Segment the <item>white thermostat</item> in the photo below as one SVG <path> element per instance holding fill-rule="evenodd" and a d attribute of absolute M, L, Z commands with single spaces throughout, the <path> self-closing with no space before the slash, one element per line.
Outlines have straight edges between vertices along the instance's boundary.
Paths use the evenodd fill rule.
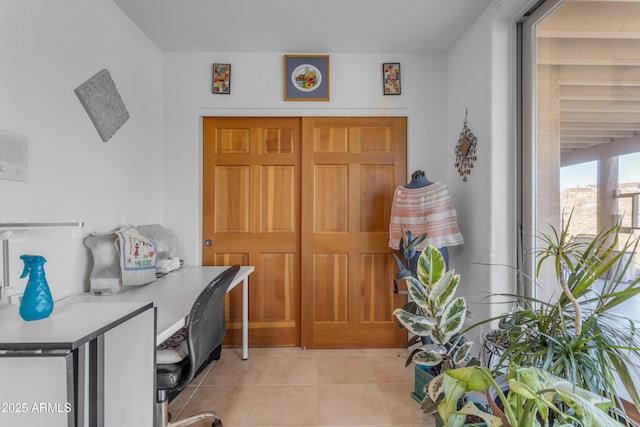
<path fill-rule="evenodd" d="M 12 133 L 4 130 L 0 130 L 0 179 L 22 181 L 26 182 L 28 179 L 28 137 Z"/>

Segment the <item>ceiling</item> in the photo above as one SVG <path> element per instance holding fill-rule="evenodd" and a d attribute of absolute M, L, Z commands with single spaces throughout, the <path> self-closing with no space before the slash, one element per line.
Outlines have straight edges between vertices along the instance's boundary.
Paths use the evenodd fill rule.
<path fill-rule="evenodd" d="M 320 1 L 288 0 L 113 0 L 162 52 L 187 52 L 252 53 L 269 52 L 292 53 L 379 53 L 412 52 L 447 52 L 489 5 L 492 0 L 325 0 Z"/>
<path fill-rule="evenodd" d="M 162 52 L 266 53 L 447 53 L 493 0 L 327 0 L 315 2 L 294 0 L 113 0 Z M 559 109 L 559 133 L 563 165 L 596 159 L 605 151 L 613 155 L 640 151 L 640 0 L 566 0 L 537 27 L 537 43 L 538 77 L 558 82 L 558 93 L 553 105 Z"/>
<path fill-rule="evenodd" d="M 578 163 L 599 158 L 604 153 L 611 156 L 640 151 L 640 0 L 566 0 L 536 27 L 537 40 L 538 88 L 544 87 L 540 80 L 552 81 L 554 86 L 547 86 L 547 92 L 539 91 L 537 100 L 550 108 L 558 108 L 560 143 L 563 165 Z"/>

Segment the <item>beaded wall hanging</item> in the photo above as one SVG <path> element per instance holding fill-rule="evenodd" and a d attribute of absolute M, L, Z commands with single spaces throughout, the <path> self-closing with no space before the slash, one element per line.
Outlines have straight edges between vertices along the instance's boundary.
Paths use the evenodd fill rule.
<path fill-rule="evenodd" d="M 473 162 L 477 160 L 476 149 L 477 139 L 469 129 L 467 125 L 467 115 L 468 111 L 465 108 L 465 116 L 463 129 L 459 137 L 455 150 L 456 159 L 455 166 L 457 169 L 460 176 L 463 177 L 463 181 L 467 182 L 467 175 L 469 175 L 473 166 Z"/>

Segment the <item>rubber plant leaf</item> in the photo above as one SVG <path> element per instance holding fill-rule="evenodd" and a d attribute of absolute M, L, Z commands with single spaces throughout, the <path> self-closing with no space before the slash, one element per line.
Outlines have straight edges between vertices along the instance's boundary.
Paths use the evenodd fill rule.
<path fill-rule="evenodd" d="M 443 359 L 442 354 L 432 351 L 420 351 L 414 355 L 412 360 L 418 365 L 429 366 L 436 366 L 442 363 Z"/>
<path fill-rule="evenodd" d="M 406 279 L 408 292 L 411 298 L 419 307 L 428 312 L 430 311 L 430 308 L 428 298 L 428 292 L 424 285 L 414 277 L 407 277 Z"/>
<path fill-rule="evenodd" d="M 446 355 L 448 351 L 446 347 L 433 343 L 435 344 L 428 344 L 424 345 L 421 349 L 423 351 L 427 351 L 435 353 L 441 355 Z"/>
<path fill-rule="evenodd" d="M 470 341 L 468 341 L 456 348 L 454 353 L 453 356 L 453 360 L 456 365 L 460 364 L 462 362 L 467 359 L 468 356 L 474 343 Z"/>
<path fill-rule="evenodd" d="M 421 283 L 425 285 L 430 291 L 435 283 L 439 281 L 446 271 L 446 265 L 443 257 L 439 250 L 430 245 L 425 247 L 418 260 L 416 274 Z"/>
<path fill-rule="evenodd" d="M 402 309 L 395 309 L 393 314 L 403 326 L 415 335 L 422 336 L 431 336 L 435 328 L 436 324 L 435 319 L 429 317 L 421 316 L 406 311 Z"/>
<path fill-rule="evenodd" d="M 425 386 L 425 390 L 430 399 L 434 402 L 436 402 L 444 390 L 444 374 L 440 374 L 435 377 Z"/>
<path fill-rule="evenodd" d="M 462 297 L 458 297 L 447 306 L 441 318 L 439 327 L 441 331 L 445 336 L 444 342 L 449 341 L 453 335 L 459 332 L 463 327 L 467 311 L 466 300 Z"/>
<path fill-rule="evenodd" d="M 456 274 L 454 270 L 449 270 L 440 278 L 431 291 L 429 297 L 438 307 L 442 307 L 449 303 L 453 298 L 460 282 L 460 275 Z"/>

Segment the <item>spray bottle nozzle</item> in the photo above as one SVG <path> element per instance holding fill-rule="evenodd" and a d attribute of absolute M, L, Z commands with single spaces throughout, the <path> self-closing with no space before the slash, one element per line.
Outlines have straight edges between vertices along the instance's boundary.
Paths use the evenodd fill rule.
<path fill-rule="evenodd" d="M 28 276 L 33 268 L 36 267 L 36 269 L 43 269 L 43 266 L 47 259 L 39 255 L 21 255 L 20 257 L 24 263 L 24 269 L 20 277 L 20 278 L 24 278 Z"/>

